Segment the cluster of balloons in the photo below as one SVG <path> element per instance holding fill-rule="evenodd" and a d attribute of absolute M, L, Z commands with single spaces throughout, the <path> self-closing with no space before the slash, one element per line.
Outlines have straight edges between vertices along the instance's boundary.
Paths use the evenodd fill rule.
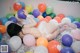
<path fill-rule="evenodd" d="M 9 52 L 8 50 L 8 53 L 11 53 L 11 51 L 16 51 L 20 48 L 22 44 L 26 45 L 28 47 L 33 47 L 33 46 L 35 47 L 34 52 L 35 53 L 79 53 L 80 51 L 80 46 L 79 48 L 80 42 L 80 18 L 75 18 L 72 16 L 65 16 L 65 15 L 61 13 L 57 15 L 53 12 L 53 8 L 52 7 L 48 7 L 46 4 L 42 3 L 41 2 L 38 6 L 38 9 L 33 9 L 32 5 L 28 5 L 26 6 L 24 2 L 17 2 L 13 4 L 13 8 L 15 12 L 16 10 L 16 14 L 14 13 L 15 14 L 11 13 L 8 14 L 4 17 L 0 18 L 0 45 L 9 45 L 8 48 Z M 35 27 L 37 28 L 43 20 L 43 24 L 45 20 L 46 23 L 50 23 L 58 26 L 59 24 L 70 23 L 74 24 L 76 27 L 76 29 L 71 29 L 71 35 L 67 33 L 65 33 L 65 34 L 61 36 L 60 42 L 54 39 L 55 40 L 51 40 L 49 41 L 44 37 L 42 36 L 37 38 L 37 39 L 32 35 L 34 34 L 28 34 L 30 33 L 26 34 L 22 34 L 24 33 L 21 34 L 25 36 L 21 39 L 18 35 L 19 35 L 19 34 L 22 30 L 23 26 L 22 25 L 24 24 L 19 23 L 24 21 L 29 22 L 27 21 L 31 22 L 27 19 L 32 18 L 33 18 L 36 23 L 37 23 Z M 8 34 L 11 38 L 9 39 L 7 44 L 1 42 L 2 38 L 3 40 L 3 35 L 6 33 L 8 33 Z M 44 32 L 43 28 L 45 27 L 40 26 L 42 27 L 42 31 L 39 32 L 43 33 Z M 65 46 L 63 49 L 62 46 Z M 25 52 L 28 53 L 32 53 L 30 52 Z M 53 27 L 52 25 L 49 27 Z M 33 32 L 35 31 L 30 31 Z M 75 42 L 73 41 L 76 40 Z M 26 22 L 25 24 L 27 24 Z M 66 29 L 66 26 L 65 27 Z"/>

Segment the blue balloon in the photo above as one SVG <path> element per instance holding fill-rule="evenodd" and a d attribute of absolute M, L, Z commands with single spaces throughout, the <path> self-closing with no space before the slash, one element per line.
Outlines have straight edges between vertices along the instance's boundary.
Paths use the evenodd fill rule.
<path fill-rule="evenodd" d="M 15 23 L 19 22 L 18 21 L 15 17 L 11 17 L 9 20 L 14 22 Z"/>
<path fill-rule="evenodd" d="M 0 32 L 0 42 L 2 39 L 2 34 Z"/>
<path fill-rule="evenodd" d="M 27 16 L 24 14 L 24 9 L 20 9 L 18 12 L 18 17 L 21 19 L 26 19 Z"/>
<path fill-rule="evenodd" d="M 68 17 L 71 21 L 71 22 L 75 21 L 75 18 L 72 16 L 67 16 L 67 19 Z"/>
<path fill-rule="evenodd" d="M 1 42 L 0 41 L 0 46 L 3 45 L 4 47 L 4 45 L 8 47 L 7 48 L 8 51 L 4 52 L 0 52 L 1 53 L 11 53 L 11 49 L 9 45 L 8 44 L 4 42 L 5 43 Z M 5 47 L 5 48 L 6 48 L 6 47 Z"/>
<path fill-rule="evenodd" d="M 25 8 L 25 3 L 23 2 L 19 2 L 22 6 L 22 8 Z"/>
<path fill-rule="evenodd" d="M 4 26 L 5 24 L 8 20 L 7 18 L 2 17 L 0 20 L 1 21 Z"/>
<path fill-rule="evenodd" d="M 76 28 L 80 28 L 80 22 L 75 22 L 77 23 L 73 23 L 78 27 Z"/>
<path fill-rule="evenodd" d="M 32 13 L 35 18 L 36 18 L 40 15 L 40 11 L 38 9 L 34 9 Z"/>
<path fill-rule="evenodd" d="M 44 18 L 48 15 L 46 13 L 45 11 L 42 15 Z"/>
<path fill-rule="evenodd" d="M 73 38 L 68 34 L 65 34 L 63 35 L 61 41 L 62 39 L 62 44 L 65 46 L 70 47 L 71 46 L 73 42 Z"/>
<path fill-rule="evenodd" d="M 69 47 L 64 47 L 66 48 L 61 49 L 60 53 L 75 53 L 73 49 Z"/>

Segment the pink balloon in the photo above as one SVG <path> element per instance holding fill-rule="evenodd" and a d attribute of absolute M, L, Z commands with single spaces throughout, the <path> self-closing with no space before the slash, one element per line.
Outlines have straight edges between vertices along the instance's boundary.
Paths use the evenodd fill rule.
<path fill-rule="evenodd" d="M 23 38 L 23 42 L 25 45 L 30 47 L 31 46 L 35 46 L 35 43 L 36 41 L 34 36 L 30 34 L 26 34 Z"/>
<path fill-rule="evenodd" d="M 75 29 L 71 31 L 71 35 L 72 34 L 74 39 L 79 40 L 80 40 L 80 30 L 79 29 Z"/>

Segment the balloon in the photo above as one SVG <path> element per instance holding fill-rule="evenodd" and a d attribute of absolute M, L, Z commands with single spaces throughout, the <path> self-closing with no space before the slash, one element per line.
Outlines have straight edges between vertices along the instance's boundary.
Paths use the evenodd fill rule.
<path fill-rule="evenodd" d="M 36 41 L 34 36 L 29 34 L 26 34 L 23 38 L 23 42 L 26 46 L 30 47 L 31 46 L 35 46 L 35 43 Z"/>
<path fill-rule="evenodd" d="M 46 16 L 45 18 L 46 22 L 49 22 L 52 18 L 50 16 Z"/>
<path fill-rule="evenodd" d="M 12 51 L 17 51 L 20 47 L 22 44 L 21 38 L 18 36 L 14 36 L 10 38 L 9 42 L 10 48 L 11 46 Z"/>
<path fill-rule="evenodd" d="M 7 21 L 5 24 L 6 28 L 10 23 L 14 23 L 11 21 Z"/>
<path fill-rule="evenodd" d="M 2 34 L 0 32 L 0 43 L 2 39 Z"/>
<path fill-rule="evenodd" d="M 55 40 L 51 40 L 53 41 L 50 41 L 48 45 L 48 49 L 49 53 L 59 53 L 61 49 L 61 46 L 59 42 Z"/>
<path fill-rule="evenodd" d="M 32 12 L 33 8 L 31 5 L 26 6 L 25 8 L 28 13 Z"/>
<path fill-rule="evenodd" d="M 16 18 L 15 17 L 12 17 L 8 20 L 10 21 L 14 21 L 12 22 L 17 23 L 18 22 Z"/>
<path fill-rule="evenodd" d="M 46 5 L 42 3 L 38 5 L 38 8 L 41 13 L 42 11 L 42 13 L 46 11 Z"/>
<path fill-rule="evenodd" d="M 22 19 L 26 19 L 27 16 L 24 14 L 24 10 L 22 9 L 21 8 L 18 12 L 18 18 Z"/>
<path fill-rule="evenodd" d="M 56 15 L 55 13 L 51 13 L 51 14 L 47 16 L 49 16 L 53 19 Z"/>
<path fill-rule="evenodd" d="M 73 29 L 75 30 L 71 30 L 71 34 L 74 35 L 72 37 L 77 40 L 80 40 L 80 30 L 78 29 Z"/>
<path fill-rule="evenodd" d="M 40 15 L 37 17 L 39 20 L 42 20 L 44 17 Z"/>
<path fill-rule="evenodd" d="M 7 27 L 7 32 L 10 36 L 11 37 L 19 34 L 19 33 L 22 29 L 22 27 L 14 23 L 10 23 Z"/>
<path fill-rule="evenodd" d="M 78 27 L 76 28 L 80 28 L 80 22 L 75 22 L 77 23 L 73 23 Z"/>
<path fill-rule="evenodd" d="M 23 2 L 19 2 L 22 6 L 22 8 L 25 8 L 25 3 Z"/>
<path fill-rule="evenodd" d="M 0 20 L 0 25 L 2 25 L 2 22 Z"/>
<path fill-rule="evenodd" d="M 37 46 L 41 46 L 40 45 L 47 47 L 48 45 L 48 40 L 47 39 L 43 37 L 39 37 L 37 40 Z"/>
<path fill-rule="evenodd" d="M 0 19 L 3 25 L 5 25 L 5 24 L 8 20 L 8 19 L 3 17 L 3 18 Z"/>
<path fill-rule="evenodd" d="M 39 19 L 37 18 L 32 18 L 37 22 L 39 22 Z"/>
<path fill-rule="evenodd" d="M 6 31 L 6 27 L 4 25 L 0 25 L 0 33 L 5 33 Z"/>
<path fill-rule="evenodd" d="M 15 15 L 11 13 L 10 13 L 6 15 L 6 18 L 9 19 Z"/>
<path fill-rule="evenodd" d="M 71 23 L 71 20 L 68 18 L 66 17 L 62 19 L 61 23 Z"/>
<path fill-rule="evenodd" d="M 42 46 L 38 46 L 34 49 L 34 53 L 48 53 L 48 51 L 46 47 Z"/>
<path fill-rule="evenodd" d="M 50 7 L 47 7 L 46 11 L 46 15 L 47 13 L 48 15 L 52 13 L 53 11 L 54 10 Z"/>
<path fill-rule="evenodd" d="M 46 13 L 45 11 L 42 15 L 44 18 L 48 15 Z"/>
<path fill-rule="evenodd" d="M 66 34 L 64 35 L 63 35 L 61 40 L 63 45 L 69 47 L 72 45 L 73 41 L 73 39 L 70 35 Z"/>
<path fill-rule="evenodd" d="M 53 18 L 59 23 L 61 23 L 61 18 L 57 16 Z"/>
<path fill-rule="evenodd" d="M 80 18 L 78 17 L 79 18 L 75 18 L 75 22 L 76 21 L 80 22 Z"/>
<path fill-rule="evenodd" d="M 17 11 L 21 9 L 22 7 L 23 6 L 19 3 L 14 3 L 13 6 L 14 10 Z"/>
<path fill-rule="evenodd" d="M 69 47 L 64 47 L 66 48 L 61 49 L 60 53 L 74 53 L 73 49 Z"/>
<path fill-rule="evenodd" d="M 65 16 L 64 14 L 59 14 L 56 16 L 60 17 L 61 21 Z"/>
<path fill-rule="evenodd" d="M 75 21 L 75 18 L 72 16 L 67 16 L 67 19 L 68 17 L 71 21 L 71 22 Z"/>
<path fill-rule="evenodd" d="M 9 45 L 5 43 L 1 42 L 0 41 L 0 53 L 11 53 L 11 49 Z M 6 49 L 7 48 L 7 50 L 4 51 L 3 49 L 4 52 L 1 52 L 3 50 L 1 48 L 5 48 Z M 4 47 L 2 47 L 2 46 L 3 46 Z M 6 46 L 6 47 L 5 47 L 5 46 Z"/>
<path fill-rule="evenodd" d="M 40 14 L 39 10 L 38 9 L 34 9 L 32 15 L 33 13 L 33 15 L 36 19 Z"/>
<path fill-rule="evenodd" d="M 72 43 L 74 44 L 71 45 L 72 49 L 76 52 L 74 53 L 80 53 L 80 41 L 76 41 Z"/>
<path fill-rule="evenodd" d="M 28 13 L 31 15 L 32 15 L 32 12 Z"/>

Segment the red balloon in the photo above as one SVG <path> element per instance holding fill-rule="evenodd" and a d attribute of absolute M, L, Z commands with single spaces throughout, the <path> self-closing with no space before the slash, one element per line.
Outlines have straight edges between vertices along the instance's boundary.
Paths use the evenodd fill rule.
<path fill-rule="evenodd" d="M 0 20 L 0 25 L 2 25 L 2 22 Z"/>
<path fill-rule="evenodd" d="M 58 14 L 57 16 L 61 18 L 62 19 L 66 16 L 63 14 Z"/>
<path fill-rule="evenodd" d="M 39 11 L 43 13 L 43 11 L 44 13 L 46 9 L 46 5 L 42 3 L 38 5 L 38 7 Z"/>
<path fill-rule="evenodd" d="M 59 17 L 57 16 L 54 18 L 57 22 L 58 20 L 58 24 L 59 22 L 60 24 L 62 19 Z"/>
<path fill-rule="evenodd" d="M 60 53 L 60 52 L 57 47 L 61 44 L 57 41 L 55 40 L 51 40 L 53 41 L 50 41 L 48 45 L 48 49 L 49 53 Z"/>
<path fill-rule="evenodd" d="M 13 7 L 15 11 L 17 11 L 21 9 L 22 7 L 23 6 L 19 3 L 14 3 Z"/>

